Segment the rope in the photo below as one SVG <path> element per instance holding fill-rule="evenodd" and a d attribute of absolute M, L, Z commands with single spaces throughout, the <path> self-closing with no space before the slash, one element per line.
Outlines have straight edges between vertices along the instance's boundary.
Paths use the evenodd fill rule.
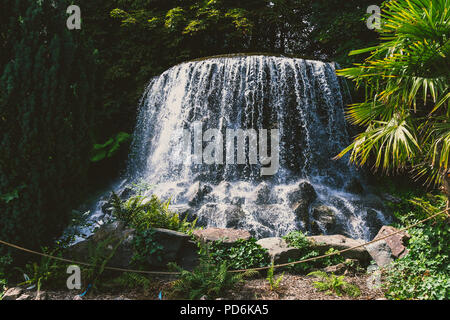
<path fill-rule="evenodd" d="M 384 240 L 397 234 L 401 233 L 435 218 L 445 212 L 449 217 L 450 215 L 447 213 L 450 209 L 446 209 L 414 224 L 383 237 L 367 242 L 363 244 L 328 254 L 293 262 L 264 267 L 229 271 L 231 273 L 243 273 L 251 271 L 259 271 L 284 267 L 313 261 L 337 255 L 375 243 Z M 0 244 L 2 244 L 16 249 L 22 251 L 60 261 L 76 265 L 82 265 L 90 267 L 95 267 L 95 265 L 84 262 L 81 262 L 53 256 L 48 254 L 38 252 L 28 249 L 0 240 Z M 179 275 L 182 273 L 179 272 L 146 271 L 120 268 L 106 266 L 104 269 L 115 271 L 154 275 Z"/>

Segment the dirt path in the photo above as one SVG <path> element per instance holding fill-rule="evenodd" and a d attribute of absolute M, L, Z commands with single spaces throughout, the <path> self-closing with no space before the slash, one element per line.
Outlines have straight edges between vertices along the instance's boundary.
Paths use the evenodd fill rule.
<path fill-rule="evenodd" d="M 355 298 L 344 296 L 329 295 L 320 291 L 313 286 L 314 278 L 291 274 L 285 274 L 277 290 L 271 290 L 267 280 L 262 278 L 247 280 L 243 283 L 237 286 L 222 298 L 225 300 L 378 300 L 385 299 L 382 289 L 373 289 L 369 288 L 368 283 L 370 283 L 369 275 L 364 274 L 360 275 L 354 275 L 346 277 L 345 281 L 358 286 L 361 291 L 361 295 Z M 158 300 L 160 291 L 164 300 L 165 296 L 164 293 L 168 291 L 171 282 L 167 280 L 159 279 L 145 292 L 141 290 L 133 290 L 117 291 L 106 293 L 98 293 L 90 292 L 81 298 L 81 300 Z M 82 292 L 66 291 L 45 291 L 45 300 L 73 300 L 75 296 Z"/>

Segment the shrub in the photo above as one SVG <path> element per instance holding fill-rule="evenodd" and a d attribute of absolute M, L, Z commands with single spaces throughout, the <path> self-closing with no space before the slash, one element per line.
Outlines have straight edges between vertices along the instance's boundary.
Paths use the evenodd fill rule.
<path fill-rule="evenodd" d="M 202 259 L 198 267 L 195 268 L 192 272 L 184 270 L 175 265 L 173 265 L 175 269 L 181 272 L 179 279 L 174 282 L 170 295 L 173 298 L 178 298 L 196 300 L 205 296 L 209 299 L 214 299 L 219 297 L 238 284 L 242 282 L 244 277 L 250 273 L 245 274 L 241 273 L 230 273 L 226 261 L 217 266 L 209 259 Z"/>
<path fill-rule="evenodd" d="M 333 274 L 329 275 L 327 273 L 320 271 L 316 271 L 308 274 L 308 276 L 313 276 L 319 279 L 319 281 L 315 281 L 312 285 L 318 289 L 318 290 L 327 292 L 325 294 L 335 294 L 338 296 L 342 296 L 343 294 L 347 295 L 351 297 L 356 297 L 360 296 L 361 292 L 359 288 L 355 285 L 349 283 L 344 280 L 346 278 L 343 276 L 337 276 Z"/>
<path fill-rule="evenodd" d="M 233 270 L 250 269 L 248 268 L 264 267 L 270 265 L 270 258 L 266 249 L 257 244 L 254 238 L 247 240 L 242 239 L 235 242 L 232 246 L 225 244 L 221 241 L 215 241 L 207 245 L 201 246 L 200 253 L 204 256 L 211 258 L 216 264 L 221 264 L 226 261 L 228 267 Z"/>
<path fill-rule="evenodd" d="M 408 230 L 411 237 L 408 244 L 409 253 L 401 259 L 394 261 L 387 270 L 386 279 L 386 296 L 391 299 L 428 299 L 433 300 L 450 298 L 450 263 L 448 245 L 450 241 L 450 230 L 447 218 L 443 215 L 435 220 Z M 401 198 L 401 202 L 390 204 L 396 217 L 401 222 L 396 226 L 400 227 L 413 224 L 429 216 L 440 212 L 445 206 L 445 197 L 431 194 L 421 195 L 414 191 L 401 189 L 393 194 Z"/>
<path fill-rule="evenodd" d="M 306 236 L 300 231 L 294 231 L 283 237 L 289 245 L 300 249 L 301 253 L 300 257 L 298 261 L 316 257 L 319 256 L 319 252 L 316 250 L 314 250 Z M 318 269 L 337 264 L 344 262 L 344 258 L 339 255 L 334 255 L 329 257 L 318 260 L 292 265 L 287 268 L 291 270 L 300 273 L 306 273 L 314 269 Z M 330 254 L 337 251 L 332 248 L 325 253 Z M 288 262 L 294 262 L 291 258 Z"/>
<path fill-rule="evenodd" d="M 183 221 L 177 213 L 169 210 L 170 201 L 163 202 L 154 195 L 150 197 L 146 197 L 140 194 L 136 195 L 125 201 L 121 200 L 119 196 L 113 192 L 112 197 L 112 204 L 114 217 L 124 222 L 128 225 L 138 230 L 145 230 L 151 228 L 163 228 L 186 233 L 190 233 L 194 229 L 196 222 L 187 222 L 186 217 Z"/>

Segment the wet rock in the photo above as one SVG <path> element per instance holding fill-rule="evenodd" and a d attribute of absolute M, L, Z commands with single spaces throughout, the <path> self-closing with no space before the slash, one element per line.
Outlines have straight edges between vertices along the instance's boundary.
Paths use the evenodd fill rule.
<path fill-rule="evenodd" d="M 226 228 L 228 228 L 237 229 L 242 226 L 245 219 L 245 212 L 238 206 L 230 206 L 225 209 L 224 213 L 226 221 Z"/>
<path fill-rule="evenodd" d="M 365 242 L 362 240 L 356 240 L 340 235 L 329 235 L 327 236 L 312 236 L 308 237 L 309 242 L 310 241 L 313 248 L 319 251 L 320 254 L 323 254 L 331 248 L 338 250 L 342 250 L 349 249 L 354 247 L 363 245 Z M 342 257 L 350 259 L 357 259 L 362 266 L 366 266 L 370 263 L 371 259 L 370 255 L 364 247 L 359 247 L 342 253 Z"/>
<path fill-rule="evenodd" d="M 301 182 L 296 190 L 288 194 L 288 200 L 292 209 L 293 209 L 295 214 L 299 221 L 300 221 L 306 226 L 308 226 L 310 222 L 309 215 L 309 210 L 310 206 L 317 198 L 317 194 L 314 188 L 310 183 L 306 182 Z"/>
<path fill-rule="evenodd" d="M 294 247 L 290 247 L 284 239 L 276 237 L 266 238 L 258 240 L 257 243 L 262 247 L 268 250 L 269 255 L 274 264 L 284 263 L 288 263 L 289 259 L 295 260 L 300 258 L 301 254 L 301 250 Z"/>
<path fill-rule="evenodd" d="M 327 206 L 323 205 L 319 205 L 312 208 L 312 216 L 314 220 L 311 225 L 311 231 L 315 234 L 320 234 L 322 230 L 319 226 L 322 226 L 324 230 L 328 233 L 336 230 L 336 214 L 332 209 Z"/>
<path fill-rule="evenodd" d="M 375 210 L 371 209 L 368 209 L 367 212 L 366 220 L 371 238 L 373 238 L 382 227 L 383 226 L 383 222 L 379 219 L 378 214 Z"/>
<path fill-rule="evenodd" d="M 200 230 L 195 230 L 192 234 L 196 237 L 201 241 L 206 243 L 216 241 L 221 241 L 226 244 L 232 245 L 237 241 L 241 239 L 246 240 L 250 240 L 251 236 L 249 232 L 245 230 L 230 229 L 216 228 L 210 228 L 206 229 Z"/>
<path fill-rule="evenodd" d="M 101 244 L 105 246 L 102 250 L 106 250 L 105 254 L 109 254 L 114 253 L 107 265 L 122 268 L 128 268 L 132 267 L 132 259 L 135 253 L 134 243 L 135 229 L 127 228 L 123 222 L 116 221 L 103 226 L 93 235 L 87 239 L 69 248 L 66 254 L 70 258 L 80 261 L 88 261 L 92 250 L 96 248 Z M 162 257 L 150 256 L 146 259 L 150 267 L 163 268 L 170 262 L 175 262 L 184 267 L 183 262 L 189 262 L 188 268 L 195 259 L 196 250 L 194 251 L 193 247 L 189 245 L 190 237 L 182 233 L 170 230 L 155 228 L 152 240 L 157 243 L 162 247 Z"/>
<path fill-rule="evenodd" d="M 8 289 L 5 293 L 2 299 L 3 300 L 7 301 L 8 300 L 15 300 L 21 296 L 24 291 L 24 289 L 19 287 L 15 287 Z"/>
<path fill-rule="evenodd" d="M 364 193 L 364 189 L 360 182 L 357 178 L 353 177 L 350 181 L 347 182 L 344 188 L 347 192 L 355 194 L 362 194 Z"/>
<path fill-rule="evenodd" d="M 306 202 L 304 203 L 308 205 L 310 204 L 317 199 L 317 194 L 313 186 L 309 183 L 305 181 L 304 181 L 302 182 L 301 182 L 296 190 L 288 194 L 288 199 L 291 206 L 292 207 L 296 205 L 297 203 L 302 202 Z"/>
<path fill-rule="evenodd" d="M 394 261 L 394 257 L 390 248 L 384 239 L 380 241 L 376 242 L 366 246 L 366 249 L 373 259 L 377 264 L 380 267 L 385 267 Z"/>
<path fill-rule="evenodd" d="M 408 242 L 411 237 L 409 234 L 403 231 L 387 238 L 384 240 L 391 250 L 392 254 L 395 258 L 401 258 L 405 256 L 408 252 L 407 246 Z M 383 226 L 380 230 L 377 235 L 374 239 L 379 239 L 399 231 L 399 230 L 393 227 L 389 226 Z"/>
<path fill-rule="evenodd" d="M 277 200 L 271 189 L 267 183 L 261 183 L 258 187 L 256 191 L 256 199 L 255 203 L 259 205 L 266 205 L 273 204 L 277 202 Z"/>
<path fill-rule="evenodd" d="M 199 182 L 201 181 L 198 181 L 192 185 L 189 189 L 186 196 L 188 201 L 189 206 L 193 207 L 197 207 L 198 206 L 204 201 L 206 196 L 212 191 L 212 187 L 208 185 L 204 185 Z"/>
<path fill-rule="evenodd" d="M 125 187 L 119 194 L 120 199 L 123 200 L 127 200 L 136 194 L 136 190 L 131 187 Z"/>

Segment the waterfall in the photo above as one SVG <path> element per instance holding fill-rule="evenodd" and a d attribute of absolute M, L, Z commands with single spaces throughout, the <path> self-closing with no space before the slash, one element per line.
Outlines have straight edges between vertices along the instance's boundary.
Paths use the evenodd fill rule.
<path fill-rule="evenodd" d="M 368 191 L 363 178 L 345 159 L 332 160 L 350 141 L 344 114 L 346 92 L 336 74 L 334 63 L 262 55 L 219 57 L 183 63 L 173 67 L 150 81 L 141 101 L 126 177 L 126 184 L 144 182 L 153 185 L 149 192 L 163 199 L 171 199 L 172 208 L 192 219 L 198 218 L 198 223 L 206 227 L 230 227 L 248 229 L 255 237 L 282 236 L 290 231 L 299 229 L 312 234 L 325 234 L 340 233 L 355 238 L 370 240 L 385 221 L 382 202 Z M 250 164 L 250 145 L 246 145 L 246 163 L 227 163 L 227 159 L 237 148 L 228 149 L 225 140 L 228 131 L 239 129 L 256 133 L 258 144 L 262 145 L 260 133 L 268 133 L 268 150 L 274 152 L 272 132 L 279 133 L 279 156 L 277 169 L 274 175 L 261 175 L 261 170 L 268 166 L 259 162 Z M 214 155 L 223 151 L 222 162 L 208 163 L 195 160 L 194 149 L 207 147 L 209 141 L 195 140 L 205 138 L 205 131 L 214 128 L 214 142 L 219 146 Z M 216 133 L 222 133 L 222 140 Z"/>

